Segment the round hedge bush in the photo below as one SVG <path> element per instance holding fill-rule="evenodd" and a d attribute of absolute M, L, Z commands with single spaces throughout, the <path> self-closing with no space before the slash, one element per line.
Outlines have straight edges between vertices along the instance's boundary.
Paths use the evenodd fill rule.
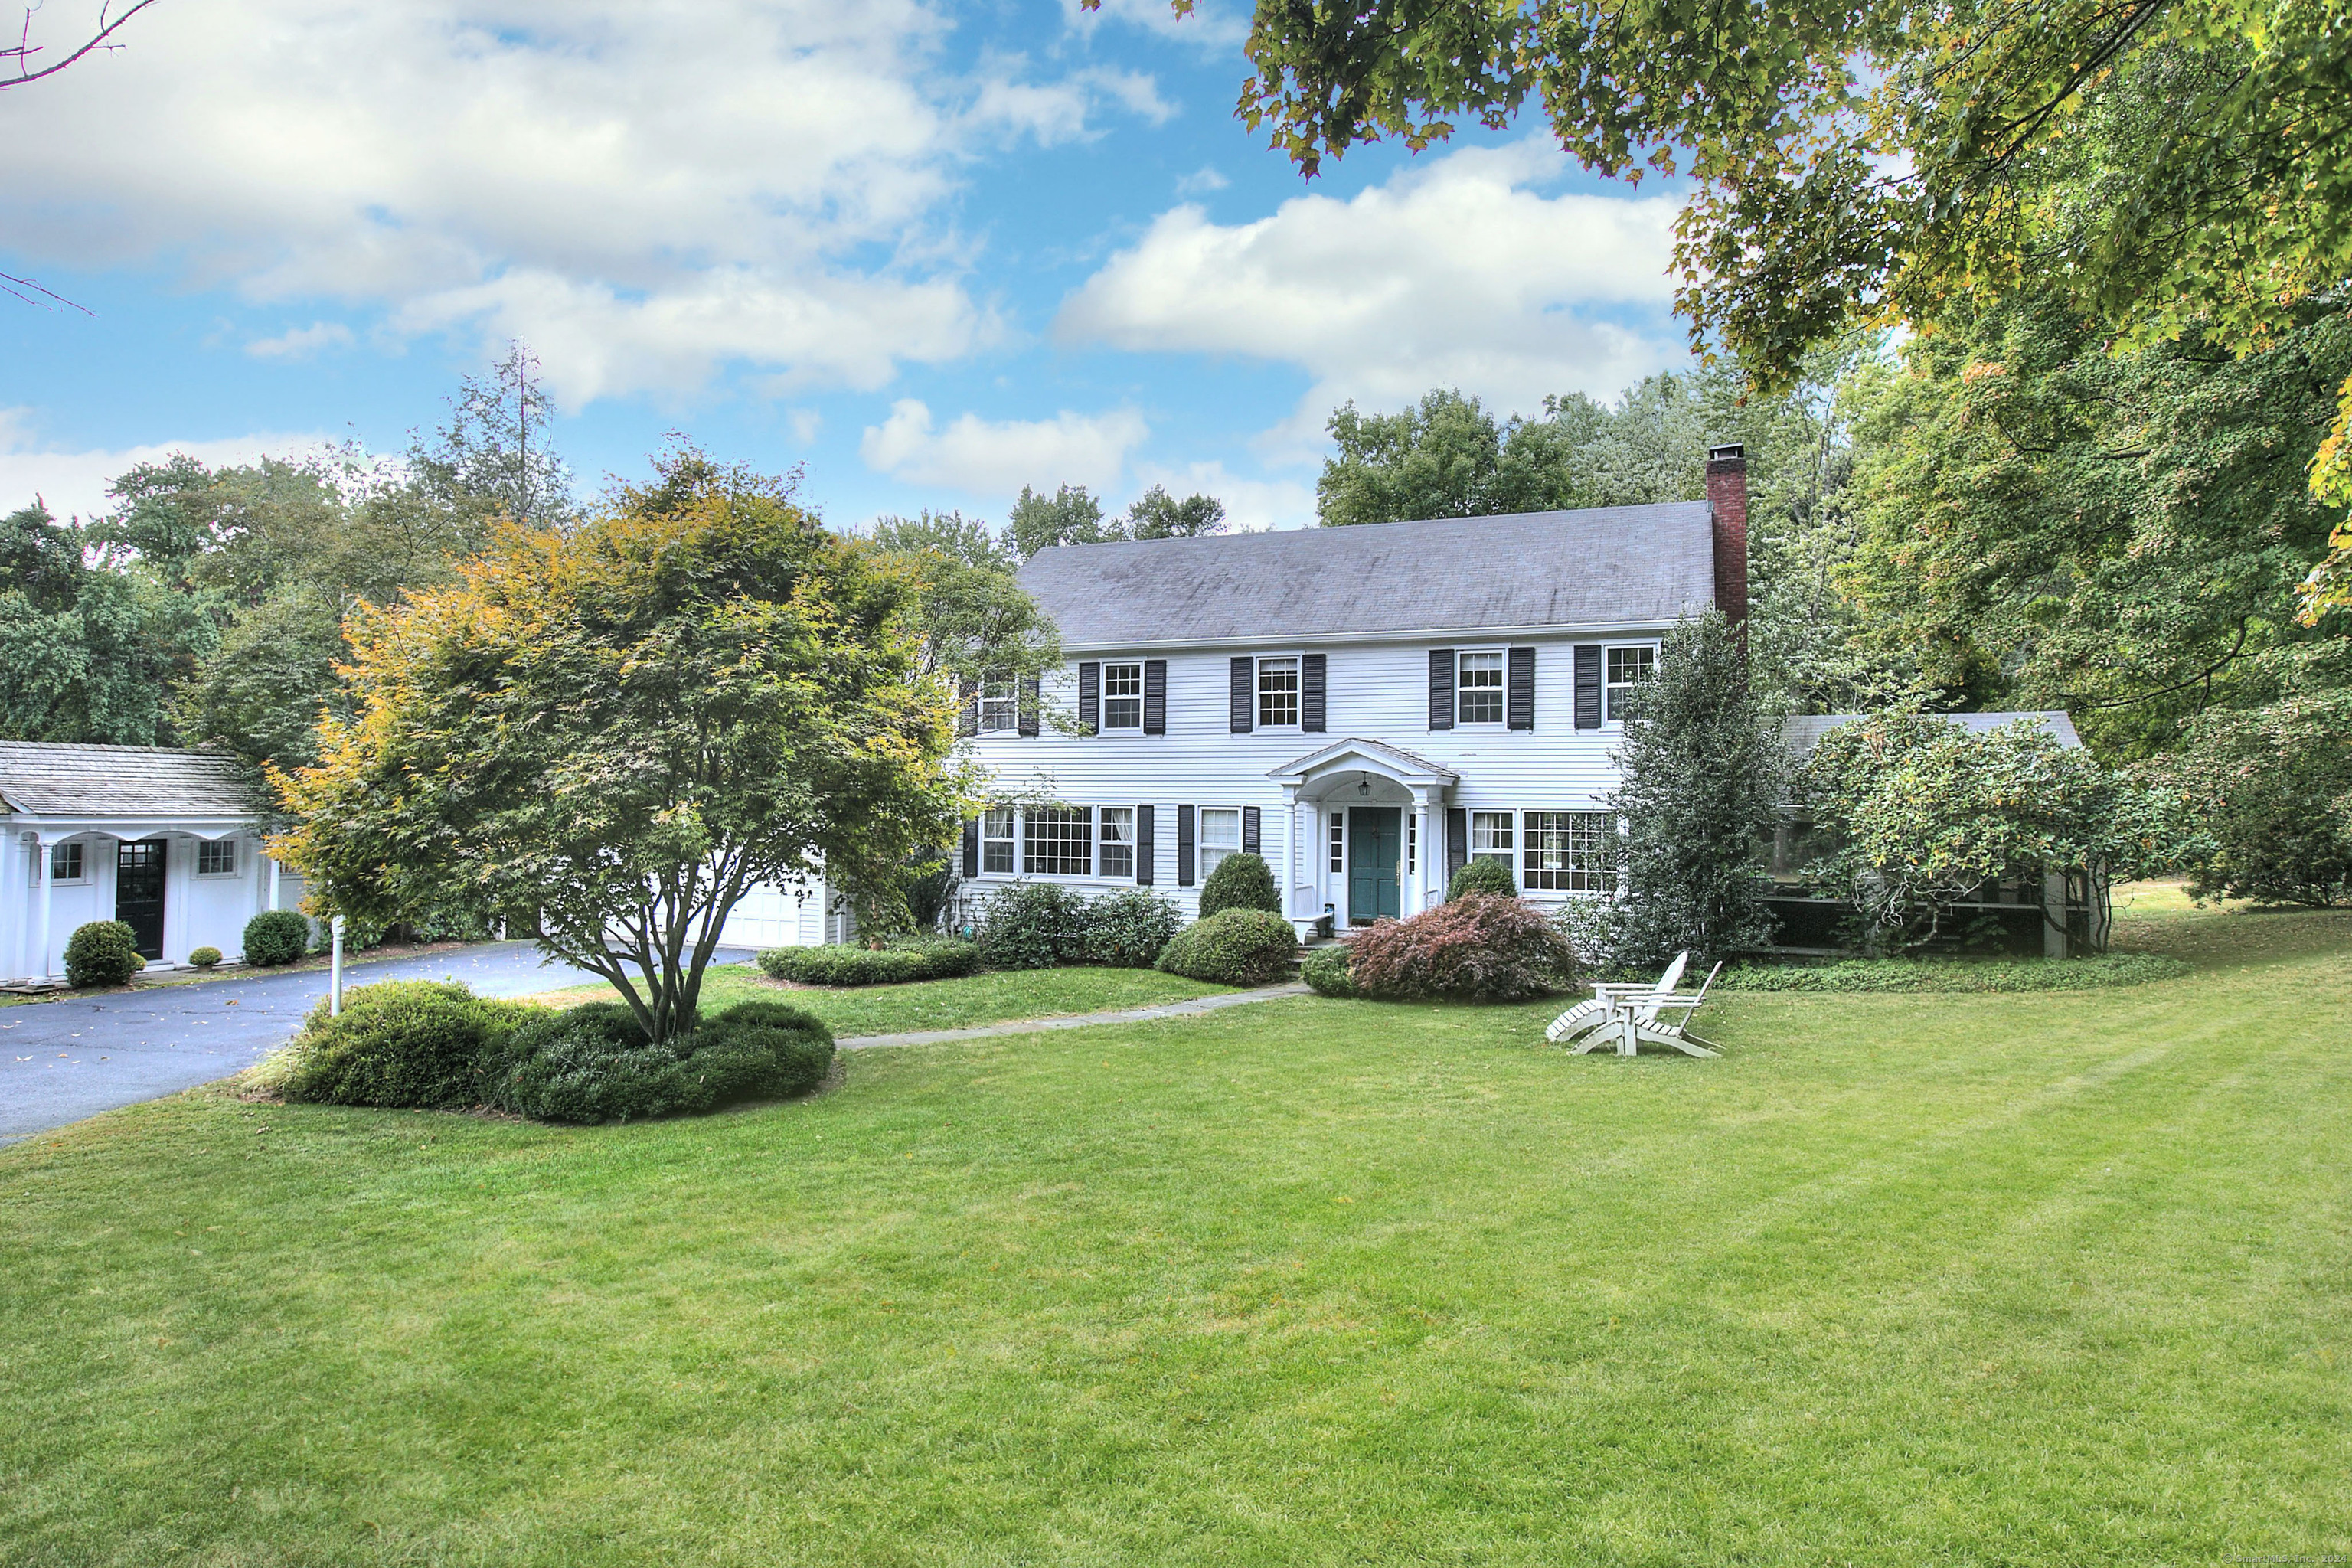
<path fill-rule="evenodd" d="M 255 915 L 246 925 L 242 938 L 244 960 L 249 964 L 264 967 L 283 966 L 302 958 L 310 943 L 310 923 L 308 918 L 296 910 L 269 910 Z"/>
<path fill-rule="evenodd" d="M 843 987 L 893 984 L 967 975 L 979 966 L 979 948 L 973 943 L 953 939 L 936 939 L 904 943 L 875 951 L 851 943 L 765 950 L 757 956 L 761 968 L 772 977 L 811 985 Z"/>
<path fill-rule="evenodd" d="M 1282 904 L 1271 869 L 1264 858 L 1254 853 L 1234 853 L 1222 858 L 1204 881 L 1200 898 L 1200 916 L 1205 920 L 1231 909 L 1254 910 L 1281 915 Z"/>
<path fill-rule="evenodd" d="M 1478 1001 L 1523 1000 L 1570 988 L 1575 983 L 1575 953 L 1559 930 L 1539 911 L 1517 899 L 1472 891 L 1406 921 L 1383 920 L 1351 939 L 1350 977 L 1366 995 L 1394 998 L 1444 997 Z"/>
<path fill-rule="evenodd" d="M 1301 966 L 1301 977 L 1311 989 L 1323 995 L 1346 998 L 1360 996 L 1362 993 L 1354 982 L 1351 973 L 1351 951 L 1346 943 L 1312 948 Z"/>
<path fill-rule="evenodd" d="M 449 1109 L 474 1106 L 488 1099 L 487 1079 L 500 1063 L 503 1048 L 522 1020 L 537 1009 L 475 996 L 466 985 L 453 982 L 391 981 L 348 990 L 341 1016 L 330 1016 L 326 1001 L 313 1007 L 293 1046 L 293 1059 L 279 1086 L 289 1100 L 394 1108 Z"/>
<path fill-rule="evenodd" d="M 1488 858 L 1469 860 L 1450 878 L 1446 896 L 1448 902 L 1469 893 L 1478 893 L 1517 899 L 1520 894 L 1507 863 L 1499 859 Z"/>
<path fill-rule="evenodd" d="M 830 1029 L 806 1011 L 785 1004 L 748 1002 L 714 1016 L 675 1043 L 647 1042 L 629 1011 L 616 1004 L 593 1004 L 534 1019 L 519 1027 L 506 1045 L 507 1068 L 491 1089 L 491 1102 L 513 1113 L 562 1123 L 605 1123 L 710 1110 L 749 1100 L 782 1098 L 813 1089 L 829 1070 L 835 1049 Z"/>
<path fill-rule="evenodd" d="M 1277 914 L 1257 909 L 1229 909 L 1183 927 L 1168 944 L 1158 963 L 1161 971 L 1213 983 L 1238 985 L 1264 984 L 1288 974 L 1298 943 L 1291 923 Z"/>
<path fill-rule="evenodd" d="M 982 961 L 990 968 L 1003 970 L 1041 968 L 1085 961 L 1086 902 L 1082 896 L 1052 882 L 1016 882 L 999 889 L 983 905 L 975 933 Z"/>
<path fill-rule="evenodd" d="M 685 1075 L 709 1097 L 705 1110 L 752 1100 L 788 1098 L 816 1089 L 830 1069 L 836 1050 L 830 1027 L 804 1009 L 780 1003 L 749 1002 L 729 1008 L 707 1021 L 690 1037 L 691 1050 L 684 1064 Z"/>
<path fill-rule="evenodd" d="M 1171 900 L 1145 887 L 1104 895 L 1087 904 L 1083 916 L 1083 951 L 1089 963 L 1124 967 L 1151 968 L 1182 924 L 1181 912 Z"/>
<path fill-rule="evenodd" d="M 196 948 L 188 954 L 188 963 L 201 970 L 209 970 L 219 964 L 223 960 L 224 955 L 218 948 L 205 944 Z"/>
<path fill-rule="evenodd" d="M 68 984 L 77 988 L 122 985 L 142 970 L 147 960 L 138 952 L 136 936 L 128 925 L 119 921 L 84 922 L 72 932 L 65 950 L 64 962 Z"/>

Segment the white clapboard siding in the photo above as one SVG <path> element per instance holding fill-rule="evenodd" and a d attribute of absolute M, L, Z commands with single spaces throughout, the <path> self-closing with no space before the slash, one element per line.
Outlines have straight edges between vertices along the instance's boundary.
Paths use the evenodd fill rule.
<path fill-rule="evenodd" d="M 760 949 L 821 944 L 839 932 L 828 933 L 827 891 L 822 880 L 814 879 L 755 886 L 733 909 L 722 931 L 722 941 L 727 946 Z M 831 923 L 839 926 L 843 919 L 837 916 Z"/>
<path fill-rule="evenodd" d="M 1261 851 L 1293 894 L 1293 913 L 1311 913 L 1329 889 L 1323 874 L 1321 825 L 1312 805 L 1300 808 L 1289 877 L 1283 876 L 1283 789 L 1265 775 L 1297 758 L 1344 738 L 1373 740 L 1403 749 L 1459 773 L 1434 816 L 1436 842 L 1420 847 L 1436 868 L 1424 879 L 1443 888 L 1444 810 L 1597 810 L 1617 786 L 1617 727 L 1574 728 L 1573 647 L 1597 639 L 1519 635 L 1505 639 L 1284 646 L 1186 652 L 1139 647 L 1130 654 L 1087 652 L 1087 660 L 1168 658 L 1167 734 L 1079 736 L 1051 730 L 1032 738 L 997 731 L 975 738 L 975 753 L 1002 792 L 1088 806 L 1152 804 L 1156 808 L 1154 889 L 1195 912 L 1198 889 L 1177 886 L 1177 805 L 1261 807 Z M 1475 649 L 1536 647 L 1535 727 L 1515 732 L 1497 726 L 1433 731 L 1428 725 L 1428 655 L 1433 647 Z M 1307 650 L 1327 655 L 1327 716 L 1323 732 L 1281 730 L 1229 733 L 1229 659 L 1244 652 L 1276 657 Z M 1045 682 L 1049 702 L 1076 713 L 1076 659 Z M 1058 878 L 1072 888 L 1096 893 L 1134 885 L 1130 879 Z M 1611 646 L 1656 641 L 1660 629 L 1612 636 Z M 975 892 L 1016 879 L 982 875 Z"/>

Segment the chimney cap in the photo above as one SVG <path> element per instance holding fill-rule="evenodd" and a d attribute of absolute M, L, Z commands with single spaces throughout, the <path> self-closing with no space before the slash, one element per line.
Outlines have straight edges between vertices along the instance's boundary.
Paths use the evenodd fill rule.
<path fill-rule="evenodd" d="M 1744 462 L 1744 446 L 1740 444 L 1727 444 L 1709 447 L 1708 458 L 1710 462 Z"/>

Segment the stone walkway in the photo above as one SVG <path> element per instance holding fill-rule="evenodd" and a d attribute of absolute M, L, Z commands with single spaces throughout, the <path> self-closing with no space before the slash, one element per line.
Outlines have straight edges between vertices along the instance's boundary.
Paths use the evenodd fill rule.
<path fill-rule="evenodd" d="M 1149 1021 L 1195 1016 L 1232 1006 L 1308 994 L 1304 983 L 1294 982 L 1246 991 L 1214 994 L 1171 1004 L 1126 1010 L 999 1022 L 982 1026 L 838 1038 L 835 1045 L 842 1049 L 932 1044 L 1138 1021 Z"/>

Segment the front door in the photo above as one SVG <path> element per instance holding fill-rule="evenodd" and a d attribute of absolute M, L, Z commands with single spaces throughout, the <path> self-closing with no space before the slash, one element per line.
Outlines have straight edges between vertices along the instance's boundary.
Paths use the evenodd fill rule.
<path fill-rule="evenodd" d="M 1381 916 L 1395 918 L 1401 913 L 1400 875 L 1402 854 L 1401 807 L 1356 807 L 1350 809 L 1349 827 L 1349 915 L 1350 924 L 1369 924 Z"/>
<path fill-rule="evenodd" d="M 131 928 L 138 951 L 152 961 L 163 958 L 165 888 L 165 840 L 154 839 L 142 841 L 125 841 L 119 844 L 115 894 L 115 919 Z"/>

